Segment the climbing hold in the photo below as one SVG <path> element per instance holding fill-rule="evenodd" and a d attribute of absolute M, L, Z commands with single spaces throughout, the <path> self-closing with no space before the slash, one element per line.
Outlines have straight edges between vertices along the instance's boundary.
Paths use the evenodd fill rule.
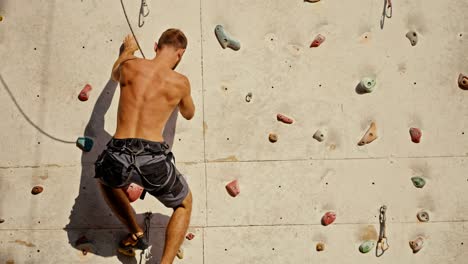
<path fill-rule="evenodd" d="M 31 191 L 32 194 L 35 195 L 39 194 L 43 191 L 43 187 L 41 186 L 34 186 Z"/>
<path fill-rule="evenodd" d="M 325 247 L 324 243 L 320 242 L 316 244 L 316 251 L 320 251 L 319 252 L 324 250 L 325 248 Z"/>
<path fill-rule="evenodd" d="M 76 142 L 76 146 L 85 152 L 87 152 L 91 151 L 92 148 L 94 143 L 92 139 L 87 137 L 79 137 Z"/>
<path fill-rule="evenodd" d="M 418 36 L 416 32 L 414 31 L 409 31 L 406 35 L 406 36 L 410 41 L 411 45 L 414 46 L 417 44 L 418 40 Z"/>
<path fill-rule="evenodd" d="M 315 37 L 315 38 L 310 45 L 310 48 L 314 47 L 318 47 L 324 42 L 326 38 L 323 35 L 319 34 Z"/>
<path fill-rule="evenodd" d="M 464 90 L 468 90 L 468 77 L 464 75 L 461 73 L 459 74 L 458 83 L 460 88 Z"/>
<path fill-rule="evenodd" d="M 81 250 L 83 255 L 87 255 L 88 252 L 95 253 L 96 253 L 96 248 L 91 241 L 84 236 L 81 236 L 75 243 L 75 247 L 80 250 Z"/>
<path fill-rule="evenodd" d="M 249 92 L 246 96 L 245 98 L 246 102 L 250 102 L 252 100 L 252 96 L 253 96 L 251 92 Z"/>
<path fill-rule="evenodd" d="M 90 90 L 91 92 L 92 88 L 90 84 L 86 84 L 84 88 L 83 88 L 79 94 L 78 99 L 81 101 L 87 101 L 89 98 Z"/>
<path fill-rule="evenodd" d="M 422 136 L 422 133 L 420 129 L 418 128 L 410 128 L 409 132 L 411 137 L 412 142 L 416 143 L 420 143 L 420 140 Z"/>
<path fill-rule="evenodd" d="M 306 2 L 315 3 L 321 1 L 319 0 L 303 0 Z"/>
<path fill-rule="evenodd" d="M 414 254 L 418 252 L 422 249 L 424 242 L 422 237 L 417 237 L 416 239 L 409 242 L 409 244 L 411 248 L 412 249 Z"/>
<path fill-rule="evenodd" d="M 269 140 L 272 144 L 273 143 L 277 142 L 278 138 L 278 136 L 274 133 L 270 133 L 269 136 Z"/>
<path fill-rule="evenodd" d="M 189 233 L 186 235 L 186 239 L 188 240 L 192 240 L 195 236 L 193 233 Z"/>
<path fill-rule="evenodd" d="M 376 242 L 368 240 L 370 241 L 366 241 L 362 243 L 359 247 L 359 251 L 364 254 L 368 253 L 369 252 L 374 248 L 375 244 L 375 243 Z"/>
<path fill-rule="evenodd" d="M 329 225 L 334 222 L 336 218 L 336 214 L 333 212 L 328 212 L 322 217 L 321 221 L 322 225 L 326 226 Z"/>
<path fill-rule="evenodd" d="M 417 213 L 417 217 L 420 222 L 428 222 L 429 220 L 429 214 L 425 211 L 421 211 Z"/>
<path fill-rule="evenodd" d="M 423 188 L 426 183 L 424 179 L 421 177 L 412 177 L 411 179 L 413 183 L 416 188 Z"/>
<path fill-rule="evenodd" d="M 0 16 L 0 22 L 3 21 L 3 16 Z"/>
<path fill-rule="evenodd" d="M 324 141 L 326 137 L 326 136 L 320 129 L 318 130 L 314 133 L 313 138 L 320 142 Z"/>
<path fill-rule="evenodd" d="M 277 114 L 277 120 L 284 123 L 288 124 L 292 124 L 294 122 L 292 118 L 286 117 L 286 116 L 281 114 Z"/>
<path fill-rule="evenodd" d="M 5 220 L 0 218 L 0 223 L 4 223 L 5 221 Z"/>
<path fill-rule="evenodd" d="M 233 197 L 236 197 L 240 192 L 240 190 L 239 185 L 237 180 L 234 180 L 232 181 L 226 185 L 226 189 L 229 195 Z"/>
<path fill-rule="evenodd" d="M 368 144 L 372 142 L 376 139 L 377 139 L 377 130 L 375 122 L 372 122 L 369 128 L 365 134 L 359 142 L 358 145 L 361 146 Z"/>
<path fill-rule="evenodd" d="M 224 50 L 227 46 L 228 47 L 236 51 L 240 49 L 240 42 L 234 39 L 230 36 L 227 33 L 222 25 L 217 25 L 215 28 L 215 34 L 220 44 L 223 48 Z"/>
<path fill-rule="evenodd" d="M 133 202 L 137 200 L 141 195 L 144 189 L 144 188 L 134 183 L 131 183 L 131 184 L 124 188 L 123 189 L 130 202 Z"/>
<path fill-rule="evenodd" d="M 179 248 L 178 253 L 177 251 L 177 256 L 179 259 L 183 259 L 184 257 L 184 252 L 182 248 Z"/>
<path fill-rule="evenodd" d="M 372 78 L 368 77 L 364 77 L 360 82 L 359 86 L 360 90 L 367 93 L 371 93 L 373 91 L 376 84 L 376 80 Z"/>

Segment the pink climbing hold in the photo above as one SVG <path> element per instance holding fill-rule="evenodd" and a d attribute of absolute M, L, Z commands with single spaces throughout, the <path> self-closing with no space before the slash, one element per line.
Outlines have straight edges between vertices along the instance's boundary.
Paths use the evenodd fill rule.
<path fill-rule="evenodd" d="M 422 136 L 422 133 L 420 129 L 418 128 L 410 128 L 409 132 L 411 137 L 412 142 L 416 143 L 420 143 L 420 140 Z"/>
<path fill-rule="evenodd" d="M 323 35 L 319 34 L 318 34 L 313 41 L 310 46 L 310 48 L 315 47 L 319 47 L 325 40 L 326 39 Z"/>
<path fill-rule="evenodd" d="M 82 101 L 87 101 L 89 98 L 90 90 L 91 92 L 92 88 L 90 84 L 86 84 L 84 88 L 81 91 L 78 97 L 79 100 Z"/>
<path fill-rule="evenodd" d="M 292 124 L 294 122 L 293 119 L 286 116 L 282 114 L 277 114 L 277 120 L 284 123 L 288 124 Z"/>
<path fill-rule="evenodd" d="M 188 240 L 192 240 L 195 236 L 193 233 L 189 233 L 186 235 L 186 239 Z"/>
<path fill-rule="evenodd" d="M 133 202 L 137 200 L 141 195 L 144 189 L 144 188 L 134 183 L 131 183 L 131 184 L 124 188 L 123 189 L 130 202 Z"/>
<path fill-rule="evenodd" d="M 229 195 L 233 197 L 236 197 L 240 192 L 240 190 L 239 185 L 237 180 L 233 180 L 233 181 L 229 183 L 226 185 L 226 189 Z"/>
<path fill-rule="evenodd" d="M 333 212 L 327 212 L 322 218 L 321 223 L 322 221 L 322 225 L 326 226 L 332 224 L 336 219 L 336 214 Z"/>

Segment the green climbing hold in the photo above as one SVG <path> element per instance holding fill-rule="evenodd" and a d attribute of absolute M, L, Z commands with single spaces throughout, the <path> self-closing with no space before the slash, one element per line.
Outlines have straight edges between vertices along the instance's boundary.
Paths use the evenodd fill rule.
<path fill-rule="evenodd" d="M 87 137 L 79 137 L 76 142 L 76 146 L 82 150 L 82 151 L 87 152 L 91 151 L 92 148 L 94 143 L 92 139 Z"/>
<path fill-rule="evenodd" d="M 373 241 L 366 241 L 362 243 L 359 247 L 359 251 L 364 254 L 368 253 L 369 252 L 374 248 L 375 244 L 375 242 Z"/>
<path fill-rule="evenodd" d="M 360 83 L 361 90 L 368 93 L 372 92 L 374 89 L 376 84 L 376 80 L 372 78 L 368 77 L 366 77 L 362 79 Z"/>
<path fill-rule="evenodd" d="M 413 183 L 416 188 L 422 188 L 424 187 L 426 182 L 425 181 L 422 177 L 412 177 L 411 179 Z"/>

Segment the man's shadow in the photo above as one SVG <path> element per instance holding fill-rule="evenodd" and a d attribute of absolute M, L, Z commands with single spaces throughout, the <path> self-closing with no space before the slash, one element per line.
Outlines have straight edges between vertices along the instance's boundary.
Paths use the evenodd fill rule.
<path fill-rule="evenodd" d="M 91 242 L 92 248 L 88 254 L 93 254 L 104 257 L 109 257 L 117 255 L 121 263 L 136 263 L 139 257 L 138 263 L 142 263 L 142 255 L 137 254 L 137 257 L 127 257 L 117 253 L 117 247 L 120 240 L 128 233 L 126 229 L 112 213 L 105 201 L 99 188 L 97 180 L 94 177 L 94 162 L 105 147 L 107 143 L 112 137 L 104 128 L 105 119 L 104 117 L 110 106 L 118 84 L 110 79 L 99 96 L 93 109 L 92 114 L 86 127 L 84 132 L 84 136 L 94 139 L 94 146 L 90 152 L 83 152 L 81 159 L 82 167 L 79 189 L 79 193 L 74 203 L 69 219 L 71 220 L 65 228 L 68 236 L 69 244 L 78 250 L 81 250 L 77 244 L 77 240 L 84 237 Z M 164 243 L 164 236 L 165 230 L 161 228 L 152 229 L 150 244 L 154 246 L 151 247 L 151 253 L 155 259 L 161 259 Z M 176 109 L 168 122 L 164 134 L 175 131 L 175 124 L 178 112 Z M 168 216 L 156 213 L 153 213 L 151 222 L 162 223 L 166 223 L 170 220 Z M 144 229 L 144 223 L 145 213 L 141 213 L 136 215 L 138 222 Z M 168 125 L 172 120 L 172 128 Z M 168 142 L 172 147 L 172 141 Z"/>

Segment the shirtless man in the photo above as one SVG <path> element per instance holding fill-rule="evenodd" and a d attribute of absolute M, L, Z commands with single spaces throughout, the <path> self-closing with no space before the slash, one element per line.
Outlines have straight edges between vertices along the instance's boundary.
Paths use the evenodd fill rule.
<path fill-rule="evenodd" d="M 192 197 L 188 184 L 174 166 L 172 153 L 163 138 L 162 133 L 166 123 L 174 109 L 178 107 L 182 116 L 188 120 L 192 119 L 195 110 L 187 77 L 174 71 L 185 51 L 187 44 L 187 40 L 184 34 L 178 29 L 168 29 L 161 36 L 155 47 L 156 57 L 150 60 L 137 58 L 132 54 L 139 49 L 131 34 L 125 38 L 122 51 L 112 70 L 112 79 L 120 83 L 121 90 L 118 111 L 116 132 L 96 162 L 95 170 L 104 198 L 114 213 L 130 231 L 128 237 L 121 241 L 119 247 L 119 252 L 127 255 L 134 256 L 134 248 L 145 249 L 149 246 L 142 229 L 137 223 L 134 212 L 126 195 L 122 189 L 131 183 L 135 183 L 143 187 L 145 191 L 154 196 L 167 207 L 174 210 L 167 227 L 165 243 L 161 264 L 168 264 L 172 263 L 182 243 L 189 224 L 192 207 Z"/>

